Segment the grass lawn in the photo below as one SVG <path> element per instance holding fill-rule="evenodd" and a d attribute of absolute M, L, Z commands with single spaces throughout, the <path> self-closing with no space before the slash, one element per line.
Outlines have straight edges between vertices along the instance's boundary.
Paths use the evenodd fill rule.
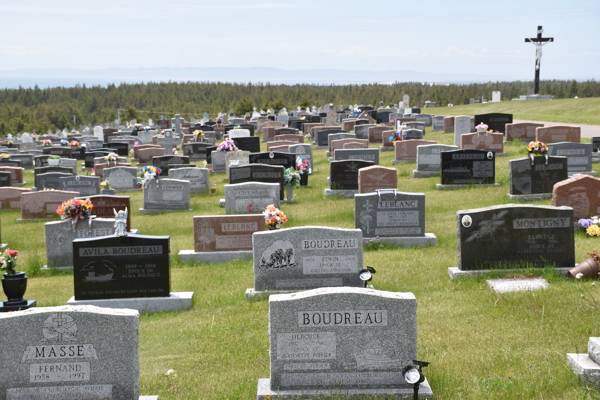
<path fill-rule="evenodd" d="M 434 189 L 440 178 L 411 179 L 414 163 L 396 165 L 399 191 L 426 193 L 426 231 L 437 235 L 437 246 L 428 248 L 370 248 L 365 251 L 365 264 L 377 268 L 373 283 L 376 289 L 398 292 L 413 292 L 417 299 L 418 359 L 432 362 L 425 372 L 437 399 L 570 399 L 600 399 L 599 392 L 582 386 L 567 366 L 566 353 L 587 352 L 588 336 L 600 336 L 600 285 L 593 287 L 591 281 L 574 281 L 555 275 L 552 271 L 528 270 L 513 276 L 545 276 L 551 284 L 549 290 L 498 295 L 488 289 L 485 278 L 449 281 L 446 268 L 456 265 L 455 211 L 508 203 L 508 160 L 525 156 L 526 150 L 523 144 L 510 143 L 506 147 L 509 156 L 497 159 L 496 174 L 499 187 L 445 191 Z M 251 260 L 215 265 L 182 265 L 176 256 L 180 250 L 193 249 L 192 216 L 197 215 L 222 215 L 225 211 L 217 205 L 223 194 L 223 175 L 213 175 L 212 180 L 218 182 L 218 195 L 198 194 L 191 197 L 193 211 L 146 215 L 136 213 L 143 203 L 143 193 L 125 193 L 132 196 L 133 225 L 143 235 L 170 235 L 173 258 L 171 281 L 173 291 L 195 291 L 194 307 L 183 312 L 141 315 L 141 390 L 144 395 L 160 395 L 162 400 L 229 399 L 255 399 L 257 379 L 269 377 L 267 301 L 244 302 L 244 291 L 252 285 Z M 15 224 L 19 211 L 2 210 L 2 242 L 23 253 L 18 265 L 31 275 L 26 297 L 37 300 L 39 307 L 62 305 L 73 295 L 71 272 L 40 272 L 39 267 L 45 263 L 43 222 Z M 296 203 L 281 205 L 292 226 L 314 225 L 354 228 L 354 200 L 324 199 L 323 192 L 327 185 L 328 164 L 324 151 L 314 151 L 316 172 L 308 179 L 313 188 L 294 190 Z M 600 106 L 600 98 L 545 102 L 516 102 L 426 110 L 430 112 L 468 114 L 491 111 L 514 112 L 516 118 L 551 120 L 567 118 L 569 111 L 555 115 L 554 111 L 544 111 L 541 106 L 562 109 L 571 104 L 591 104 L 583 109 L 582 117 L 565 122 L 600 123 L 600 113 L 592 117 L 586 109 Z M 600 249 L 599 241 L 578 231 L 576 239 L 577 262 L 584 260 L 587 252 Z M 425 138 L 450 145 L 453 134 L 428 133 Z M 381 152 L 381 165 L 390 167 L 394 152 Z M 26 181 L 32 182 L 32 171 L 27 171 Z M 170 369 L 177 371 L 172 376 L 164 375 Z M 549 199 L 532 204 L 551 204 Z"/>
<path fill-rule="evenodd" d="M 421 112 L 447 116 L 458 115 L 467 115 L 472 116 L 479 114 L 495 112 L 506 113 L 512 113 L 514 119 L 545 121 L 583 124 L 600 125 L 600 98 L 582 98 L 580 99 L 563 99 L 547 101 L 506 101 L 495 103 L 478 104 L 449 107 L 441 107 L 421 109 Z"/>

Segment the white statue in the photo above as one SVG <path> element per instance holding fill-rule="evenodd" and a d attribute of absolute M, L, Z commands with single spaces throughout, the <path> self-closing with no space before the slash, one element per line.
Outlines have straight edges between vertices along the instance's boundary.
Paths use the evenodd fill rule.
<path fill-rule="evenodd" d="M 540 63 L 542 56 L 542 47 L 550 42 L 532 42 L 536 47 L 536 70 L 539 70 L 540 68 Z"/>
<path fill-rule="evenodd" d="M 115 221 L 114 225 L 115 229 L 115 235 L 118 236 L 127 236 L 126 226 L 127 222 L 128 211 L 127 207 L 125 210 L 120 210 L 118 213 L 113 207 L 113 211 L 115 216 Z"/>

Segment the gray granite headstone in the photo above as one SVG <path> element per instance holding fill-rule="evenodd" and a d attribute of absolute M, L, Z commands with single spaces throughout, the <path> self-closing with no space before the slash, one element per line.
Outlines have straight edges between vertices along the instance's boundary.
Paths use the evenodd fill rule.
<path fill-rule="evenodd" d="M 144 211 L 162 211 L 189 210 L 189 203 L 190 183 L 189 181 L 164 178 L 154 179 L 144 184 Z"/>
<path fill-rule="evenodd" d="M 73 174 L 76 174 L 77 170 L 77 159 L 61 158 L 59 164 L 60 167 L 71 168 L 73 172 Z"/>
<path fill-rule="evenodd" d="M 456 216 L 457 265 L 460 270 L 513 269 L 550 266 L 558 268 L 572 268 L 575 264 L 575 231 L 573 225 L 573 209 L 569 207 L 508 204 L 483 208 L 457 211 Z"/>
<path fill-rule="evenodd" d="M 301 157 L 308 160 L 309 174 L 315 171 L 313 167 L 312 150 L 312 145 L 308 144 L 297 144 L 288 146 L 288 152 L 296 155 L 297 160 Z"/>
<path fill-rule="evenodd" d="M 465 116 L 456 116 L 454 120 L 454 146 L 460 146 L 460 136 L 465 133 L 471 133 L 471 117 Z"/>
<path fill-rule="evenodd" d="M 190 193 L 204 193 L 208 191 L 208 169 L 204 168 L 197 168 L 191 167 L 189 168 L 170 169 L 168 173 L 168 177 L 172 179 L 186 180 L 190 182 Z"/>
<path fill-rule="evenodd" d="M 416 122 L 419 122 L 424 123 L 425 126 L 432 126 L 432 115 L 428 114 L 419 114 L 414 118 L 416 118 Z"/>
<path fill-rule="evenodd" d="M 137 173 L 138 169 L 134 167 L 116 166 L 118 167 L 107 168 L 103 169 L 104 179 L 105 180 L 109 181 L 114 189 L 119 190 L 128 190 L 136 188 L 137 177 Z"/>
<path fill-rule="evenodd" d="M 79 192 L 80 196 L 87 196 L 96 195 L 100 193 L 100 178 L 95 176 L 68 176 L 64 177 L 59 177 L 59 186 L 60 190 L 73 191 Z"/>
<path fill-rule="evenodd" d="M 374 162 L 375 165 L 379 165 L 380 161 L 380 150 L 377 148 L 355 148 L 353 149 L 336 149 L 333 156 L 333 161 L 348 160 L 358 160 L 369 161 Z"/>
<path fill-rule="evenodd" d="M 357 139 L 368 139 L 368 130 L 370 127 L 374 127 L 378 125 L 372 124 L 363 124 L 361 125 L 355 125 L 354 129 L 355 135 Z"/>
<path fill-rule="evenodd" d="M 416 170 L 420 172 L 426 172 L 441 173 L 441 153 L 444 151 L 458 150 L 457 146 L 437 144 L 431 145 L 422 145 L 417 147 L 417 151 Z"/>
<path fill-rule="evenodd" d="M 347 139 L 356 139 L 356 135 L 355 134 L 345 133 L 335 133 L 327 136 L 328 144 L 328 151 L 331 152 L 332 150 L 332 141 L 334 140 Z"/>
<path fill-rule="evenodd" d="M 53 189 L 60 190 L 60 178 L 65 177 L 73 176 L 72 174 L 55 172 L 50 172 L 48 173 L 43 173 L 36 176 L 36 188 L 40 191 L 44 189 Z"/>
<path fill-rule="evenodd" d="M 226 173 L 225 151 L 213 151 L 211 155 L 212 159 L 212 172 L 219 173 Z"/>
<path fill-rule="evenodd" d="M 0 354 L 0 364 L 2 368 L 2 378 L 0 382 L 0 391 L 2 400 L 31 400 L 35 399 L 56 400 L 70 399 L 89 400 L 95 399 L 140 400 L 139 312 L 135 310 L 102 308 L 91 306 L 34 307 L 24 311 L 0 314 L 0 330 L 4 333 L 0 339 L 3 350 Z"/>
<path fill-rule="evenodd" d="M 406 193 L 393 190 L 382 190 L 378 192 L 355 195 L 356 210 L 355 215 L 355 226 L 362 231 L 362 237 L 413 237 L 425 235 L 425 195 L 421 193 Z"/>
<path fill-rule="evenodd" d="M 346 286 L 362 287 L 363 283 L 359 277 L 359 271 L 363 269 L 363 253 L 361 231 L 357 229 L 349 229 L 309 226 L 303 226 L 271 231 L 257 232 L 253 234 L 253 263 L 254 291 L 289 291 L 311 289 L 319 287 Z"/>
<path fill-rule="evenodd" d="M 408 389 L 404 398 L 412 397 L 412 386 L 404 381 L 402 370 L 416 358 L 416 299 L 412 293 L 388 292 L 362 288 L 342 287 L 316 289 L 294 294 L 283 294 L 271 296 L 269 302 L 270 380 L 259 381 L 259 399 L 269 398 L 260 396 L 262 390 L 273 392 L 303 390 L 335 391 L 322 394 L 333 394 L 338 390 L 369 389 L 385 397 L 386 389 Z"/>
<path fill-rule="evenodd" d="M 563 156 L 567 157 L 567 171 L 569 176 L 571 176 L 578 173 L 591 174 L 595 176 L 595 171 L 592 171 L 592 152 L 593 148 L 591 143 L 581 143 L 562 142 L 558 143 L 548 143 L 548 154 L 551 156 Z"/>
<path fill-rule="evenodd" d="M 226 214 L 261 214 L 267 206 L 272 204 L 279 209 L 280 203 L 280 184 L 274 183 L 245 182 L 247 183 L 229 184 L 224 185 L 225 208 Z"/>
<path fill-rule="evenodd" d="M 444 129 L 444 116 L 440 116 L 436 115 L 437 116 L 433 116 L 432 129 L 432 131 L 443 131 Z"/>
<path fill-rule="evenodd" d="M 108 218 L 97 218 L 92 220 L 91 228 L 88 219 L 78 221 L 75 229 L 73 229 L 71 219 L 67 219 L 59 221 L 44 223 L 44 231 L 46 251 L 48 266 L 52 268 L 72 268 L 73 264 L 73 251 L 72 240 L 80 238 L 85 238 L 105 236 L 114 234 L 114 226 L 115 220 Z"/>
<path fill-rule="evenodd" d="M 30 169 L 34 168 L 34 164 L 33 157 L 35 157 L 31 154 L 13 154 L 9 156 L 10 161 L 11 160 L 16 160 L 21 162 L 21 167 L 25 169 Z"/>

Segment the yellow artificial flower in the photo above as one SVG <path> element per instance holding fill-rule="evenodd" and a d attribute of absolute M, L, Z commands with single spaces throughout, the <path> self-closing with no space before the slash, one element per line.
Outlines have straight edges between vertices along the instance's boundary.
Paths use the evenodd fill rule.
<path fill-rule="evenodd" d="M 598 225 L 589 225 L 586 231 L 588 235 L 593 236 L 600 236 L 600 227 L 599 229 Z"/>

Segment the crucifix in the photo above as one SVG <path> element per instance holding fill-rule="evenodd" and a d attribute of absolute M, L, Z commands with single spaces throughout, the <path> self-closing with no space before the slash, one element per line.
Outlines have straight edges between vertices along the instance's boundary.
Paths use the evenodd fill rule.
<path fill-rule="evenodd" d="M 538 26 L 537 31 L 537 38 L 525 38 L 525 42 L 533 43 L 536 47 L 536 58 L 535 81 L 534 94 L 539 94 L 539 83 L 540 69 L 540 65 L 542 54 L 542 46 L 543 46 L 550 42 L 552 42 L 555 40 L 552 38 L 542 38 L 543 31 L 542 26 Z"/>

